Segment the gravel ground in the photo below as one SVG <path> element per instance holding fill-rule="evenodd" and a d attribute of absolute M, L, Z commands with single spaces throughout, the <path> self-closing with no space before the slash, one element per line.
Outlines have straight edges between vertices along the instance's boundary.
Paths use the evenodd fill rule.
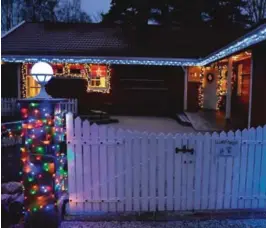
<path fill-rule="evenodd" d="M 66 221 L 61 223 L 61 228 L 117 228 L 137 228 L 141 227 L 150 228 L 154 227 L 157 228 L 210 228 L 266 228 L 266 219 L 247 219 L 245 220 L 218 220 L 196 221 L 187 221 L 165 222 L 109 222 L 78 222 Z"/>

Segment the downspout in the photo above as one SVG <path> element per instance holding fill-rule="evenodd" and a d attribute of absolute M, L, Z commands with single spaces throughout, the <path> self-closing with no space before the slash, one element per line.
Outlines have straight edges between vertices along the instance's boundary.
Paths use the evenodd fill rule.
<path fill-rule="evenodd" d="M 188 110 L 187 109 L 187 91 L 188 87 L 187 89 L 188 85 L 187 87 L 188 79 L 188 67 L 186 67 L 182 66 L 182 68 L 184 72 L 185 76 L 184 74 L 185 78 L 184 76 L 184 111 Z"/>
<path fill-rule="evenodd" d="M 249 105 L 248 120 L 248 128 L 252 127 L 251 126 L 251 120 L 252 104 L 252 98 L 253 82 L 253 54 L 252 52 L 251 59 L 251 67 L 250 78 L 250 82 L 249 97 Z"/>

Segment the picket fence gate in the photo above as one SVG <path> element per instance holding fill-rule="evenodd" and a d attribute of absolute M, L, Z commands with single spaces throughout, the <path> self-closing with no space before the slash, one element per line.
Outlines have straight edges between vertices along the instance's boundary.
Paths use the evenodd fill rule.
<path fill-rule="evenodd" d="M 17 98 L 1 98 L 1 116 L 14 116 L 18 110 L 17 109 Z M 61 110 L 66 110 L 67 112 L 71 112 L 75 114 L 75 115 L 78 114 L 78 100 L 76 99 L 68 99 L 68 101 L 64 102 L 61 103 Z"/>
<path fill-rule="evenodd" d="M 67 131 L 67 143 L 69 186 L 69 213 L 74 214 L 95 211 L 121 212 L 170 211 L 241 209 L 266 208 L 266 126 L 236 132 L 205 134 L 153 134 L 134 132 L 127 130 L 116 129 L 102 125 L 98 126 L 82 120 L 78 117 L 74 121 L 72 113 L 68 113 L 66 117 Z M 223 142 L 232 143 L 231 151 L 224 150 Z"/>

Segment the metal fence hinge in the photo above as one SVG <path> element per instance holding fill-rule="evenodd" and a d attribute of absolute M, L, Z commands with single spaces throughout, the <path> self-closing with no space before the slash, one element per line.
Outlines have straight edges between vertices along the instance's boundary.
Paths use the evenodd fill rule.
<path fill-rule="evenodd" d="M 190 149 L 185 146 L 181 147 L 183 148 L 177 148 L 179 147 L 175 148 L 175 152 L 177 153 L 181 152 L 185 153 L 189 153 L 193 154 L 194 152 L 194 148 L 192 148 Z"/>

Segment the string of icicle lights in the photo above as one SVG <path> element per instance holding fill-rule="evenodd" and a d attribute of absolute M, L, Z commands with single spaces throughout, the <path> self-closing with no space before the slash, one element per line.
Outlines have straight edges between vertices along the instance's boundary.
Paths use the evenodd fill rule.
<path fill-rule="evenodd" d="M 131 65 L 146 65 L 169 66 L 204 66 L 215 61 L 223 58 L 229 56 L 234 53 L 242 50 L 260 42 L 266 39 L 266 24 L 260 26 L 256 29 L 250 32 L 244 36 L 233 42 L 229 45 L 221 49 L 202 59 L 179 59 L 181 58 L 172 59 L 162 58 L 164 59 L 156 58 L 150 58 L 112 57 L 68 57 L 64 56 L 60 57 L 56 56 L 40 56 L 36 57 L 18 56 L 8 56 L 2 57 L 2 62 L 39 62 L 39 61 L 52 63 L 56 62 L 67 63 L 80 63 L 103 64 L 108 64 Z"/>

